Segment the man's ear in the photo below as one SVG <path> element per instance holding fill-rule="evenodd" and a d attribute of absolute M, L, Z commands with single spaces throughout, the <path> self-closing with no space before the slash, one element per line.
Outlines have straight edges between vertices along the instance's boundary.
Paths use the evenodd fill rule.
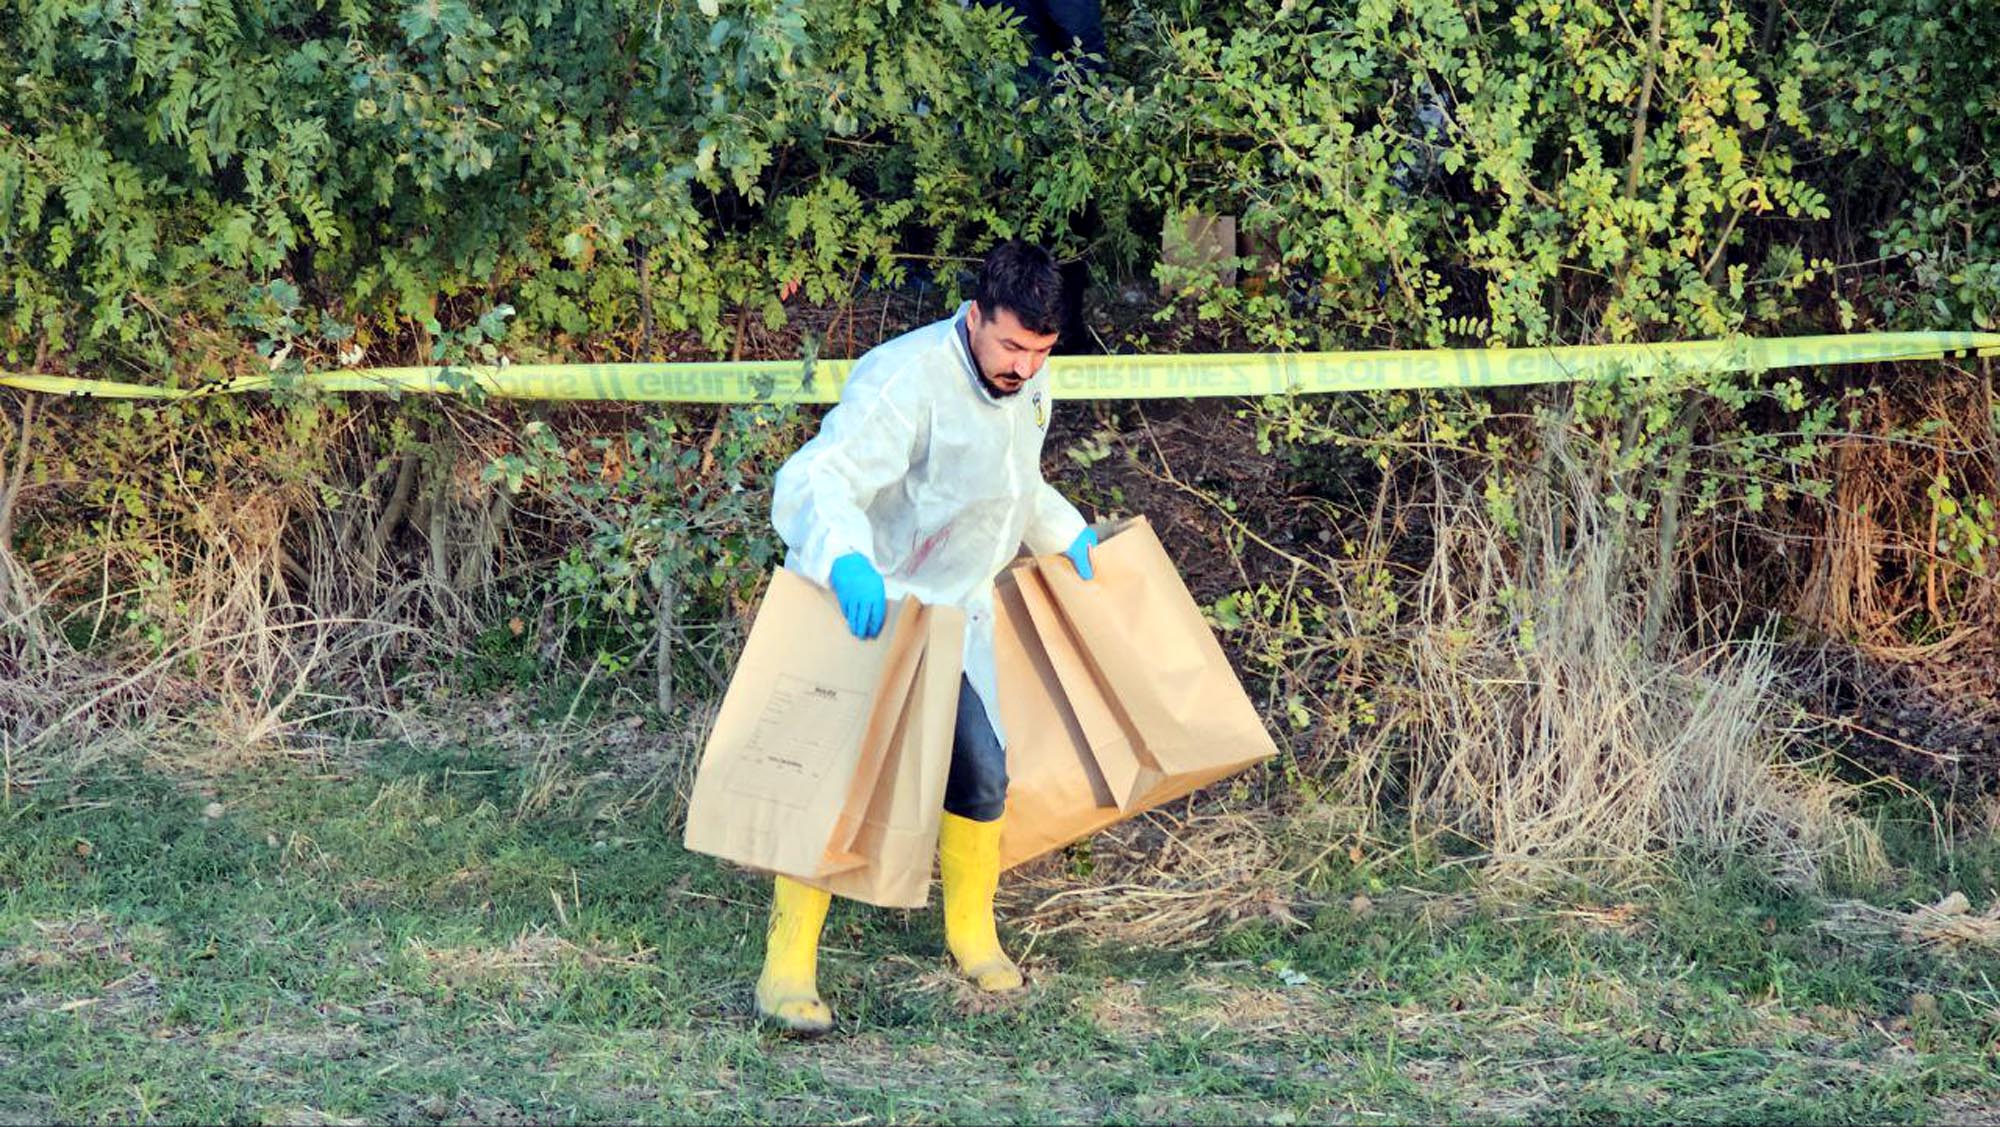
<path fill-rule="evenodd" d="M 975 298 L 969 304 L 967 312 L 967 328 L 976 332 L 984 321 L 983 312 Z"/>

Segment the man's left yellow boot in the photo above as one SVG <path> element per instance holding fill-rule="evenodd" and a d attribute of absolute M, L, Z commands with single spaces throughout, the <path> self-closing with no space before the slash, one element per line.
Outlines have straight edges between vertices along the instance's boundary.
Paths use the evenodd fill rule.
<path fill-rule="evenodd" d="M 821 932 L 831 899 L 829 893 L 780 875 L 775 878 L 764 968 L 754 990 L 757 1015 L 793 1033 L 816 1036 L 832 1028 L 832 1013 L 817 994 L 816 963 Z"/>
<path fill-rule="evenodd" d="M 993 908 L 999 873 L 1000 821 L 976 822 L 947 812 L 942 815 L 939 844 L 946 944 L 964 974 L 982 990 L 997 992 L 1018 989 L 1024 984 L 1021 972 L 999 945 Z"/>

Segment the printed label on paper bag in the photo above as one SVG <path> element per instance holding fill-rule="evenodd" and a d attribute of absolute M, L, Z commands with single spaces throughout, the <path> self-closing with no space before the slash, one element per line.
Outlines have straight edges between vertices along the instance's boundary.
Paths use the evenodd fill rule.
<path fill-rule="evenodd" d="M 778 675 L 726 789 L 802 811 L 828 769 L 857 745 L 870 713 L 870 692 L 825 684 L 788 674 Z"/>

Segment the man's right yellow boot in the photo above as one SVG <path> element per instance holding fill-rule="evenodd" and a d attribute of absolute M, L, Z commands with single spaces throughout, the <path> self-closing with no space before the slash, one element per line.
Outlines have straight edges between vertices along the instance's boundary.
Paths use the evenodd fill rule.
<path fill-rule="evenodd" d="M 818 996 L 816 984 L 817 953 L 821 931 L 831 900 L 829 893 L 779 875 L 775 881 L 764 968 L 754 991 L 758 1016 L 795 1033 L 820 1034 L 832 1027 L 832 1013 Z"/>
<path fill-rule="evenodd" d="M 998 821 L 976 822 L 945 811 L 940 823 L 939 852 L 947 946 L 963 973 L 984 991 L 1003 992 L 1021 988 L 1024 979 L 1017 965 L 1005 953 L 998 941 L 994 910 L 999 874 L 999 843 L 1002 824 Z"/>

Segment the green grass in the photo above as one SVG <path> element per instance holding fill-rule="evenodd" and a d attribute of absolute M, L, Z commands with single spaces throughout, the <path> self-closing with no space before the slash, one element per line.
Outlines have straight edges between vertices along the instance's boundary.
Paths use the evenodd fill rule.
<path fill-rule="evenodd" d="M 837 904 L 827 931 L 821 983 L 841 1022 L 822 1042 L 786 1041 L 752 1022 L 748 988 L 760 958 L 764 884 L 682 850 L 662 808 L 627 811 L 608 790 L 585 790 L 533 819 L 514 816 L 525 774 L 482 750 L 403 750 L 355 768 L 170 778 L 124 763 L 12 795 L 0 822 L 0 1121 L 377 1122 L 767 1121 L 1438 1122 L 1950 1122 L 1997 1114 L 2000 975 L 1971 958 L 1846 939 L 1821 927 L 1823 908 L 1738 872 L 1637 904 L 1513 905 L 1460 894 L 1385 891 L 1358 913 L 1338 886 L 1304 929 L 1249 926 L 1196 951 L 1145 951 L 1059 940 L 1035 944 L 1025 996 L 990 1005 L 944 971 L 935 912 L 897 913 Z M 1410 870 L 1386 884 L 1442 888 Z M 1917 889 L 1959 874 L 1938 868 Z"/>

